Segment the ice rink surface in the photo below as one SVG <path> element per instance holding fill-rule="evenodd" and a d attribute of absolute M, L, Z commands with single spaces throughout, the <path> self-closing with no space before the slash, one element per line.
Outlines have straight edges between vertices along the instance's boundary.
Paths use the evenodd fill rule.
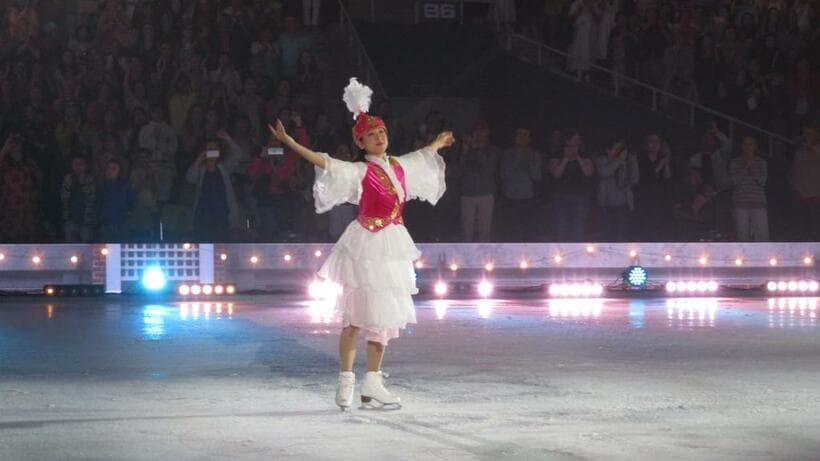
<path fill-rule="evenodd" d="M 387 413 L 355 409 L 343 414 L 334 404 L 338 324 L 326 323 L 325 305 L 290 296 L 242 296 L 218 303 L 149 303 L 137 298 L 67 299 L 8 298 L 0 300 L 0 460 L 92 459 L 201 460 L 284 459 L 315 460 L 361 459 L 730 460 L 820 460 L 820 335 L 815 298 L 773 300 L 725 298 L 581 301 L 539 300 L 442 301 L 417 300 L 418 323 L 389 345 L 384 366 L 388 387 L 401 397 L 405 408 Z M 359 379 L 364 375 L 361 359 L 357 367 Z"/>

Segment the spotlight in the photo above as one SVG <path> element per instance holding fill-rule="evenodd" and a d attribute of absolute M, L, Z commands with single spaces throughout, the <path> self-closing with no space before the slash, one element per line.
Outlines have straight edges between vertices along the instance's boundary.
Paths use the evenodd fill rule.
<path fill-rule="evenodd" d="M 415 261 L 414 265 L 416 269 L 422 269 L 424 266 L 424 264 L 422 260 L 419 260 Z"/>
<path fill-rule="evenodd" d="M 804 292 L 808 291 L 808 283 L 804 280 L 802 280 L 798 282 L 798 289 L 800 292 Z"/>
<path fill-rule="evenodd" d="M 202 293 L 205 295 L 211 295 L 213 292 L 213 287 L 210 285 L 207 284 L 202 286 Z"/>
<path fill-rule="evenodd" d="M 144 272 L 141 281 L 143 288 L 151 292 L 157 292 L 163 290 L 166 286 L 167 281 L 164 273 L 160 267 L 156 266 L 150 266 Z"/>
<path fill-rule="evenodd" d="M 708 257 L 706 256 L 701 256 L 699 259 L 699 264 L 702 265 L 707 265 L 708 263 Z"/>
<path fill-rule="evenodd" d="M 807 256 L 803 258 L 803 261 L 804 265 L 809 266 L 811 266 L 813 263 L 813 258 L 809 256 Z"/>
<path fill-rule="evenodd" d="M 638 256 L 638 252 L 635 250 L 631 250 L 629 253 L 629 257 L 633 259 L 634 259 Z"/>
<path fill-rule="evenodd" d="M 79 258 L 75 255 L 74 255 L 70 257 L 70 262 L 73 264 L 77 264 L 79 260 Z"/>
<path fill-rule="evenodd" d="M 523 270 L 528 268 L 528 262 L 525 260 L 521 260 L 519 264 L 519 268 Z"/>
<path fill-rule="evenodd" d="M 778 265 L 778 261 L 777 259 L 773 257 L 774 258 L 770 258 L 769 263 L 772 266 L 776 266 Z"/>
<path fill-rule="evenodd" d="M 5 259 L 5 255 L 4 253 L 0 253 L 0 261 L 3 261 Z"/>
<path fill-rule="evenodd" d="M 635 265 L 627 268 L 623 275 L 624 281 L 630 288 L 635 289 L 643 289 L 648 281 L 648 273 L 643 267 Z"/>
<path fill-rule="evenodd" d="M 769 281 L 767 284 L 767 290 L 772 292 L 777 291 L 777 283 L 773 281 Z"/>
<path fill-rule="evenodd" d="M 226 261 L 228 257 L 227 254 L 223 253 L 221 255 L 220 253 L 220 258 L 222 261 Z"/>
<path fill-rule="evenodd" d="M 214 294 L 218 295 L 222 295 L 224 292 L 224 286 L 222 285 L 215 285 L 214 288 Z"/>
<path fill-rule="evenodd" d="M 669 254 L 667 254 L 664 256 L 664 260 L 667 262 L 671 262 L 672 258 L 673 257 Z"/>
<path fill-rule="evenodd" d="M 563 258 L 560 254 L 556 254 L 553 259 L 556 264 L 561 264 Z"/>
<path fill-rule="evenodd" d="M 283 260 L 286 262 L 290 262 L 292 259 L 292 255 L 288 253 L 287 253 L 283 256 Z"/>
<path fill-rule="evenodd" d="M 789 281 L 787 285 L 787 287 L 788 291 L 793 292 L 797 290 L 798 288 L 798 283 L 795 281 Z"/>
<path fill-rule="evenodd" d="M 183 245 L 183 249 L 187 250 L 191 249 L 191 244 L 189 243 L 184 243 Z"/>
<path fill-rule="evenodd" d="M 739 267 L 743 265 L 743 259 L 740 257 L 739 257 L 735 259 L 735 265 Z"/>
<path fill-rule="evenodd" d="M 106 256 L 107 256 L 109 252 L 107 248 L 102 248 L 100 251 L 101 255 Z"/>
<path fill-rule="evenodd" d="M 493 263 L 486 263 L 484 267 L 485 271 L 490 272 L 494 271 L 494 267 Z"/>
<path fill-rule="evenodd" d="M 33 264 L 38 265 L 42 262 L 42 260 L 40 256 L 33 256 L 31 260 Z"/>
<path fill-rule="evenodd" d="M 195 296 L 196 296 L 200 295 L 202 291 L 202 287 L 201 286 L 197 284 L 193 284 L 190 288 L 190 293 Z"/>
<path fill-rule="evenodd" d="M 448 285 L 443 281 L 437 281 L 434 287 L 434 291 L 437 296 L 442 297 L 447 295 L 448 291 Z"/>
<path fill-rule="evenodd" d="M 53 296 L 56 294 L 56 290 L 54 287 L 50 286 L 46 286 L 44 290 L 45 294 L 48 296 Z"/>
<path fill-rule="evenodd" d="M 812 281 L 808 281 L 807 285 L 810 292 L 817 292 L 818 290 L 818 282 L 814 280 L 810 280 Z"/>
<path fill-rule="evenodd" d="M 182 296 L 188 296 L 190 293 L 190 288 L 187 284 L 183 284 L 178 287 L 178 293 Z"/>
<path fill-rule="evenodd" d="M 229 295 L 232 295 L 236 293 L 236 289 L 235 285 L 231 284 L 230 285 L 226 285 L 225 289 L 225 293 Z"/>
<path fill-rule="evenodd" d="M 603 292 L 603 286 L 598 283 L 584 282 L 582 283 L 561 283 L 551 284 L 548 289 L 549 295 L 552 297 L 581 297 L 585 298 L 592 297 L 599 297 Z"/>
<path fill-rule="evenodd" d="M 459 267 L 457 264 L 453 263 L 452 263 L 449 267 L 452 272 L 458 271 Z"/>
<path fill-rule="evenodd" d="M 777 287 L 778 291 L 786 291 L 788 287 L 788 283 L 784 281 L 781 281 L 777 283 Z"/>
<path fill-rule="evenodd" d="M 677 289 L 677 285 L 676 282 L 675 282 L 669 281 L 671 282 L 667 282 L 666 287 L 666 291 L 670 293 L 674 293 Z"/>
<path fill-rule="evenodd" d="M 322 252 L 321 250 L 317 250 L 314 252 L 314 256 L 318 258 L 319 257 L 321 257 L 323 253 Z"/>
<path fill-rule="evenodd" d="M 595 247 L 592 245 L 587 245 L 586 248 L 586 252 L 589 254 L 593 254 L 595 251 Z"/>
<path fill-rule="evenodd" d="M 479 295 L 485 298 L 491 296 L 493 289 L 493 285 L 485 279 L 479 283 L 477 288 Z"/>
<path fill-rule="evenodd" d="M 250 257 L 250 262 L 255 265 L 256 264 L 259 262 L 259 258 L 255 255 L 254 255 Z"/>

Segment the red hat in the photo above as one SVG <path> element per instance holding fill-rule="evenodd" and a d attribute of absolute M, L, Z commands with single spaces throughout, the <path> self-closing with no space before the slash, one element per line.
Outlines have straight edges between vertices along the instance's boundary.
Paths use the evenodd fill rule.
<path fill-rule="evenodd" d="M 370 129 L 381 128 L 388 130 L 383 119 L 377 116 L 373 116 L 363 112 L 358 114 L 355 125 L 353 127 L 353 137 L 356 139 L 363 137 Z"/>

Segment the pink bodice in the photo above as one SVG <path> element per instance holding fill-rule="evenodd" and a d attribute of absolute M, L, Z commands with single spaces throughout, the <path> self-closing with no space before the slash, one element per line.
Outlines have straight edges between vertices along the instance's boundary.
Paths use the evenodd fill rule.
<path fill-rule="evenodd" d="M 362 192 L 359 204 L 358 221 L 364 228 L 372 232 L 377 232 L 390 224 L 403 224 L 402 212 L 404 204 L 400 202 L 397 192 L 387 173 L 381 166 L 373 162 L 367 162 L 367 170 L 362 181 Z M 407 191 L 404 171 L 398 161 L 391 157 L 389 162 L 404 192 L 404 196 L 407 197 Z"/>

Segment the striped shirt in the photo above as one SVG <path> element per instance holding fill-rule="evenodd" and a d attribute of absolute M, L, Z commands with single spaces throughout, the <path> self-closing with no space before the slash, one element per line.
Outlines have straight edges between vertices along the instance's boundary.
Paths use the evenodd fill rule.
<path fill-rule="evenodd" d="M 730 183 L 733 187 L 732 192 L 732 199 L 733 205 L 737 208 L 766 208 L 766 203 L 765 186 L 767 179 L 767 166 L 765 160 L 758 156 L 753 156 L 750 162 L 747 163 L 746 159 L 741 156 L 734 159 L 730 162 L 729 171 L 729 175 Z"/>

